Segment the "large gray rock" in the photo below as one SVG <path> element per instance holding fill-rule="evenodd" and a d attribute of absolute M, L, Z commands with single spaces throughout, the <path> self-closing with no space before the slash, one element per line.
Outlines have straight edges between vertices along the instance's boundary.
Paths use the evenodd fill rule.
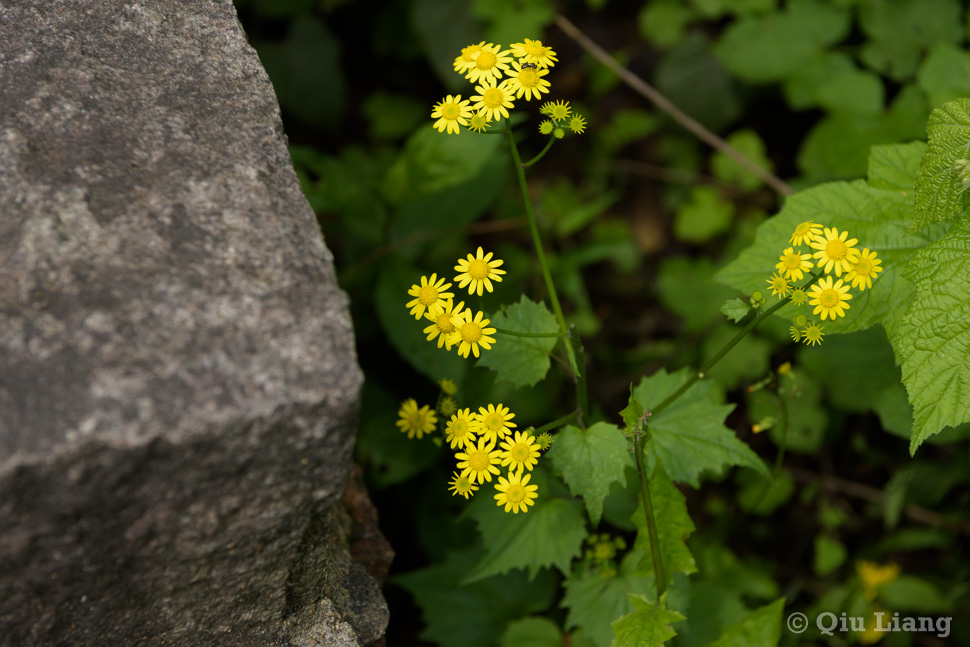
<path fill-rule="evenodd" d="M 345 296 L 336 285 L 332 262 L 291 166 L 271 85 L 243 33 L 230 0 L 100 0 L 94 1 L 0 0 L 0 645 L 366 645 L 382 636 L 388 613 L 376 582 L 350 559 L 351 518 L 340 503 L 350 464 L 361 380 Z"/>

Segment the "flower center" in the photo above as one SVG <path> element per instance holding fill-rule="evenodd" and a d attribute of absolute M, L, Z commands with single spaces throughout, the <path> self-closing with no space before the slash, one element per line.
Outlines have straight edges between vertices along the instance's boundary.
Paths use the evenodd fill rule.
<path fill-rule="evenodd" d="M 568 115 L 569 111 L 565 106 L 555 105 L 552 110 L 552 117 L 558 121 L 563 121 Z"/>
<path fill-rule="evenodd" d="M 447 313 L 444 313 L 437 318 L 436 325 L 440 333 L 450 333 L 454 331 L 454 325 L 451 320 L 451 315 Z"/>
<path fill-rule="evenodd" d="M 453 425 L 452 429 L 453 435 L 458 436 L 464 436 L 467 431 L 467 423 L 463 420 L 457 420 Z"/>
<path fill-rule="evenodd" d="M 523 444 L 519 443 L 519 444 L 514 445 L 511 451 L 511 455 L 514 460 L 519 462 L 523 462 L 528 458 L 529 452 L 528 448 Z"/>
<path fill-rule="evenodd" d="M 866 276 L 870 274 L 872 270 L 872 265 L 868 259 L 863 258 L 858 261 L 855 267 L 855 271 L 857 275 Z"/>
<path fill-rule="evenodd" d="M 826 244 L 825 251 L 828 257 L 837 261 L 844 259 L 847 252 L 847 246 L 840 240 L 836 239 L 830 241 Z"/>
<path fill-rule="evenodd" d="M 483 95 L 483 102 L 487 108 L 495 108 L 501 106 L 503 102 L 504 94 L 502 91 L 497 88 L 490 88 L 485 91 Z"/>
<path fill-rule="evenodd" d="M 520 484 L 511 484 L 506 491 L 506 496 L 509 502 L 514 503 L 518 503 L 523 500 L 525 493 L 524 487 Z"/>
<path fill-rule="evenodd" d="M 488 429 L 492 430 L 496 430 L 502 427 L 503 419 L 496 414 L 491 414 L 486 417 L 485 423 Z"/>
<path fill-rule="evenodd" d="M 800 267 L 801 263 L 801 256 L 793 254 L 788 254 L 790 255 L 786 255 L 784 262 L 788 269 L 796 269 Z"/>
<path fill-rule="evenodd" d="M 536 41 L 525 43 L 523 49 L 527 56 L 538 57 L 542 56 L 546 47 L 538 45 Z"/>
<path fill-rule="evenodd" d="M 472 279 L 479 280 L 486 277 L 489 273 L 489 266 L 483 259 L 475 259 L 470 262 L 467 271 L 468 275 L 472 277 Z"/>
<path fill-rule="evenodd" d="M 536 72 L 533 68 L 526 68 L 521 70 L 518 76 L 519 83 L 524 87 L 530 88 L 535 86 L 539 78 Z"/>
<path fill-rule="evenodd" d="M 442 106 L 441 110 L 441 114 L 444 119 L 449 120 L 456 120 L 460 114 L 460 110 L 459 106 L 455 103 L 447 103 Z"/>
<path fill-rule="evenodd" d="M 480 70 L 489 70 L 495 66 L 497 62 L 497 58 L 494 53 L 487 51 L 481 51 L 475 60 L 476 67 Z"/>
<path fill-rule="evenodd" d="M 419 303 L 425 306 L 429 306 L 438 300 L 438 291 L 433 287 L 431 285 L 420 288 L 418 296 Z"/>
<path fill-rule="evenodd" d="M 408 420 L 409 424 L 412 429 L 421 429 L 422 427 L 423 417 L 420 413 L 416 412 L 409 416 Z"/>
<path fill-rule="evenodd" d="M 470 343 L 473 343 L 478 341 L 482 335 L 480 326 L 472 322 L 468 322 L 463 325 L 461 329 L 461 335 L 463 340 Z"/>
<path fill-rule="evenodd" d="M 463 492 L 468 491 L 471 485 L 467 476 L 461 477 L 456 481 L 456 487 L 459 492 Z"/>
<path fill-rule="evenodd" d="M 476 450 L 469 455 L 469 466 L 473 469 L 479 471 L 486 469 L 488 462 L 488 456 L 486 452 Z"/>
<path fill-rule="evenodd" d="M 819 302 L 823 307 L 830 308 L 838 304 L 840 300 L 838 292 L 832 289 L 822 291 L 819 297 Z"/>

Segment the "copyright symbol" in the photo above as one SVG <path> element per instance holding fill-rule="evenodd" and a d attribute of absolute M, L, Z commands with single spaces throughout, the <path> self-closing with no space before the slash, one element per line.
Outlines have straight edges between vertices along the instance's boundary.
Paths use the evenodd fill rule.
<path fill-rule="evenodd" d="M 796 612 L 789 615 L 787 619 L 787 625 L 789 630 L 794 633 L 799 634 L 805 631 L 808 623 L 806 615 L 800 612 Z"/>

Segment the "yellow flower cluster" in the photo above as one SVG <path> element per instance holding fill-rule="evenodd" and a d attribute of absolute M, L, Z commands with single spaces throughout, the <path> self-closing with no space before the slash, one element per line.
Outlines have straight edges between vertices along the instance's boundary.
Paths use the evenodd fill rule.
<path fill-rule="evenodd" d="M 448 291 L 453 283 L 446 283 L 444 277 L 439 278 L 433 273 L 430 278 L 422 276 L 419 284 L 412 285 L 407 294 L 414 298 L 405 304 L 417 321 L 423 317 L 432 323 L 423 330 L 429 342 L 437 339 L 438 348 L 445 346 L 449 352 L 454 346 L 461 357 L 468 357 L 470 352 L 478 359 L 481 349 L 489 350 L 496 340 L 490 336 L 496 332 L 482 311 L 474 311 L 461 301 L 455 304 L 454 293 Z M 476 294 L 481 296 L 485 290 L 493 292 L 493 282 L 501 282 L 505 271 L 499 268 L 505 261 L 493 258 L 492 252 L 485 254 L 482 248 L 478 247 L 476 255 L 468 254 L 466 259 L 460 259 L 454 269 L 459 273 L 453 279 L 461 290 L 467 286 L 469 295 Z"/>
<path fill-rule="evenodd" d="M 852 299 L 851 288 L 861 290 L 872 289 L 872 282 L 883 269 L 875 251 L 866 248 L 860 251 L 856 246 L 859 241 L 855 238 L 849 239 L 847 231 L 824 227 L 812 221 L 806 221 L 797 226 L 789 241 L 791 246 L 783 251 L 775 267 L 776 271 L 767 281 L 773 295 L 782 298 L 789 297 L 793 304 L 814 306 L 812 315 L 820 315 L 821 321 L 843 317 L 851 305 L 847 302 Z M 813 345 L 820 343 L 823 336 L 822 325 L 801 316 L 791 330 L 792 339 Z M 803 279 L 808 272 L 813 278 L 808 291 L 793 284 Z M 809 251 L 802 253 L 802 245 L 808 246 Z M 811 274 L 812 269 L 818 269 L 821 273 Z"/>
<path fill-rule="evenodd" d="M 479 133 L 485 131 L 490 123 L 509 116 L 509 109 L 513 109 L 515 100 L 523 98 L 528 101 L 541 98 L 544 93 L 549 93 L 550 83 L 545 77 L 558 60 L 553 49 L 536 40 L 525 39 L 523 43 L 512 43 L 505 51 L 501 46 L 483 41 L 463 48 L 453 64 L 453 69 L 475 85 L 476 94 L 465 100 L 459 95 L 449 95 L 433 107 L 431 117 L 436 120 L 433 126 L 440 132 L 459 134 L 461 125 Z M 586 123 L 579 117 L 580 127 Z"/>

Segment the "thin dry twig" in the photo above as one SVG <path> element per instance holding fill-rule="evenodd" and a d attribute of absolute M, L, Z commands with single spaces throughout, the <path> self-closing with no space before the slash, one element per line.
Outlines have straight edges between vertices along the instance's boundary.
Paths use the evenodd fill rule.
<path fill-rule="evenodd" d="M 753 162 L 722 139 L 682 111 L 662 94 L 638 76 L 618 63 L 612 56 L 587 36 L 565 17 L 560 14 L 556 18 L 556 24 L 569 36 L 601 63 L 613 71 L 628 85 L 669 115 L 686 129 L 713 148 L 732 158 L 749 171 L 761 179 L 779 194 L 784 196 L 794 193 L 793 189 L 781 179 Z"/>

